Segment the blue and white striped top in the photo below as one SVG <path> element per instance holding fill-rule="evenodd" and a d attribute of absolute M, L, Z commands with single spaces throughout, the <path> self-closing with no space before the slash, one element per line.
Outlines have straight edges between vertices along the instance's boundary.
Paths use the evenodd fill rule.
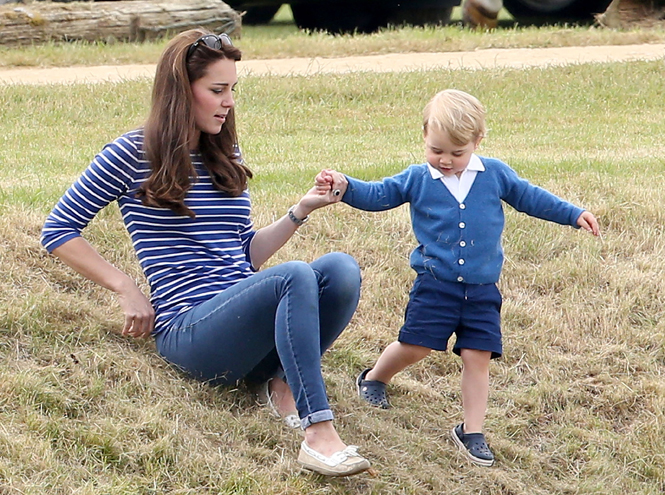
<path fill-rule="evenodd" d="M 169 209 L 144 206 L 136 196 L 137 191 L 150 174 L 150 167 L 143 154 L 143 130 L 139 129 L 125 134 L 104 147 L 81 176 L 62 197 L 48 217 L 43 228 L 41 241 L 49 253 L 72 238 L 80 236 L 82 231 L 101 209 L 113 201 L 117 201 L 138 258 L 151 289 L 151 300 L 156 312 L 155 334 L 164 329 L 172 318 L 192 308 L 254 273 L 249 256 L 249 246 L 254 234 L 249 195 L 247 191 L 237 198 L 215 189 L 199 154 L 192 153 L 191 158 L 198 175 L 184 202 L 197 215 L 194 219 L 176 214 Z"/>

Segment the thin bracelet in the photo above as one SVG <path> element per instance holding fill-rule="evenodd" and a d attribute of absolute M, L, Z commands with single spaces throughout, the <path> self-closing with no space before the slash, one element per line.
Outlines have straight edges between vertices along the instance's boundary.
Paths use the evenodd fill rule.
<path fill-rule="evenodd" d="M 288 211 L 288 215 L 289 219 L 299 227 L 305 224 L 309 219 L 309 215 L 306 216 L 302 219 L 297 218 L 294 213 L 294 208 L 295 210 L 296 205 L 294 205 L 290 207 Z"/>

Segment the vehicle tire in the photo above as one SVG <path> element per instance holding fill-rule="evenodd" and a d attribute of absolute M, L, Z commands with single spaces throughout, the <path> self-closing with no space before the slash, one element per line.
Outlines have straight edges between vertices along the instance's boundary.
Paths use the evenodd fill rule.
<path fill-rule="evenodd" d="M 281 6 L 282 5 L 270 5 L 266 6 L 250 7 L 246 9 L 239 8 L 240 12 L 245 11 L 245 13 L 242 18 L 242 23 L 248 25 L 257 25 L 266 24 L 270 22 Z"/>
<path fill-rule="evenodd" d="M 503 5 L 518 22 L 532 22 L 540 24 L 551 22 L 574 21 L 593 21 L 593 14 L 604 12 L 612 0 L 504 0 Z"/>
<path fill-rule="evenodd" d="M 417 26 L 440 25 L 444 25 L 450 22 L 452 7 L 446 8 L 438 8 L 434 7 L 430 8 L 412 8 L 406 7 L 404 8 L 399 8 L 392 12 L 389 18 L 389 23 L 395 25 L 408 25 Z"/>
<path fill-rule="evenodd" d="M 379 28 L 387 25 L 389 12 L 384 9 L 377 8 L 377 4 L 364 5 L 358 2 L 342 1 L 310 4 L 304 3 L 295 3 L 290 5 L 296 25 L 301 29 L 327 31 L 334 34 L 349 33 L 355 32 L 364 33 L 374 32 Z"/>

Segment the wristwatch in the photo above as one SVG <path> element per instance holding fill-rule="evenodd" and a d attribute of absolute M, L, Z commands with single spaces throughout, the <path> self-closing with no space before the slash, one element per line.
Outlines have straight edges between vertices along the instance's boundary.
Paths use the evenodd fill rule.
<path fill-rule="evenodd" d="M 299 227 L 305 224 L 309 219 L 309 215 L 308 215 L 301 219 L 297 218 L 294 213 L 294 208 L 295 210 L 296 205 L 294 205 L 290 207 L 288 211 L 288 215 L 289 219 Z"/>

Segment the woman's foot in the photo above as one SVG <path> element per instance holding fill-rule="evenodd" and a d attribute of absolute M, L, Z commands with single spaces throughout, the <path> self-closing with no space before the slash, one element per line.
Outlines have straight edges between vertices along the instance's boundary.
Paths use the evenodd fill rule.
<path fill-rule="evenodd" d="M 293 396 L 289 386 L 285 381 L 279 378 L 272 378 L 265 383 L 262 395 L 264 395 L 263 400 L 265 403 L 277 417 L 283 418 L 285 424 L 291 428 L 296 429 L 301 427 L 300 419 L 298 414 Z"/>
<path fill-rule="evenodd" d="M 341 439 L 334 427 L 332 421 L 324 421 L 311 424 L 305 431 L 305 440 L 308 446 L 321 454 L 325 456 L 330 456 L 337 452 L 344 450 L 347 446 Z"/>
<path fill-rule="evenodd" d="M 328 476 L 349 476 L 369 469 L 370 465 L 369 461 L 358 454 L 356 446 L 347 446 L 340 438 L 331 421 L 326 421 L 312 424 L 305 431 L 305 440 L 301 445 L 298 461 L 304 468 Z"/>
<path fill-rule="evenodd" d="M 306 441 L 302 441 L 301 447 L 298 458 L 298 463 L 304 468 L 326 476 L 335 476 L 339 477 L 348 476 L 360 473 L 370 468 L 370 464 L 368 460 L 358 454 L 356 446 L 348 446 L 343 450 L 334 453 L 330 456 L 326 456 L 316 451 L 307 445 Z"/>

